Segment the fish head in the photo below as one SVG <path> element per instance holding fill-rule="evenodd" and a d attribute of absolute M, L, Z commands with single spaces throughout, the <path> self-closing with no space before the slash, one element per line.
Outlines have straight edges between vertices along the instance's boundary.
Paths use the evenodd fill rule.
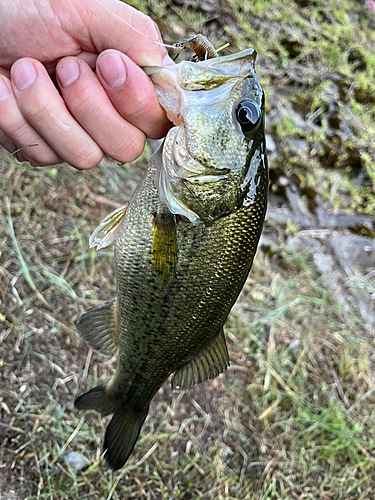
<path fill-rule="evenodd" d="M 256 53 L 252 48 L 233 55 L 211 59 L 197 63 L 183 61 L 177 65 L 160 68 L 148 68 L 148 73 L 154 84 L 160 103 L 175 126 L 168 133 L 163 143 L 156 181 L 161 202 L 167 205 L 172 213 L 182 215 L 194 223 L 201 221 L 208 226 L 219 218 L 229 214 L 246 204 L 250 204 L 254 201 L 261 175 L 267 175 L 264 124 L 264 93 L 254 69 Z"/>

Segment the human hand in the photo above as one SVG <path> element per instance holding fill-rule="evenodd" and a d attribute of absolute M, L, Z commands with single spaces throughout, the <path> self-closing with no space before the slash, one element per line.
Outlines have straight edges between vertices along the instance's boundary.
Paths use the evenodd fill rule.
<path fill-rule="evenodd" d="M 117 0 L 47 0 L 1 0 L 0 5 L 0 144 L 11 152 L 18 150 L 17 156 L 20 161 L 28 160 L 32 165 L 51 165 L 64 161 L 81 170 L 98 165 L 104 153 L 121 162 L 131 162 L 143 152 L 146 136 L 156 139 L 164 136 L 170 126 L 164 111 L 159 105 L 152 83 L 139 66 L 171 64 L 165 48 L 156 42 L 162 42 L 157 26 L 148 16 Z M 52 79 L 56 79 L 61 93 L 56 88 Z"/>

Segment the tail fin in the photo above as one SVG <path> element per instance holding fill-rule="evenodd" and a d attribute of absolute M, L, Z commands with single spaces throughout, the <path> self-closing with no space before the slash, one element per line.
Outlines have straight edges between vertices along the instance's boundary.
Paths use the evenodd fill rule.
<path fill-rule="evenodd" d="M 122 468 L 132 452 L 139 435 L 142 426 L 148 414 L 148 406 L 145 411 L 135 414 L 127 414 L 123 408 L 117 410 L 107 428 L 104 443 L 104 449 L 106 453 L 105 457 L 108 464 L 112 469 L 116 470 Z"/>
<path fill-rule="evenodd" d="M 103 417 L 115 413 L 107 428 L 104 443 L 104 448 L 108 465 L 115 470 L 120 469 L 128 459 L 133 450 L 143 424 L 148 414 L 148 405 L 145 410 L 138 413 L 130 413 L 125 410 L 119 401 L 115 399 L 107 388 L 108 382 L 96 387 L 78 397 L 75 401 L 76 408 L 80 410 L 97 410 Z"/>
<path fill-rule="evenodd" d="M 107 390 L 108 381 L 105 383 L 100 385 L 83 394 L 77 398 L 74 403 L 75 407 L 80 410 L 95 410 L 101 414 L 102 416 L 106 416 L 115 413 L 118 408 L 120 404 Z"/>

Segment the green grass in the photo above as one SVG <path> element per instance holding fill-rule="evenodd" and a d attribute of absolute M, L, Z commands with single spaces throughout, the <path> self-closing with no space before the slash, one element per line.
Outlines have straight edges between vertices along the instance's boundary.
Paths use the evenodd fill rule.
<path fill-rule="evenodd" d="M 372 498 L 375 487 L 375 399 L 374 332 L 357 307 L 354 292 L 360 290 L 372 305 L 375 301 L 374 275 L 369 268 L 348 279 L 336 265 L 337 284 L 330 284 L 314 264 L 313 252 L 300 251 L 288 241 L 297 227 L 265 226 L 265 234 L 279 241 L 272 252 L 259 251 L 252 272 L 226 326 L 232 367 L 224 375 L 176 397 L 167 383 L 156 396 L 134 452 L 124 469 L 115 473 L 108 470 L 100 457 L 106 420 L 93 413 L 84 417 L 74 410 L 73 401 L 79 393 L 112 377 L 116 360 L 103 358 L 84 347 L 74 328 L 75 319 L 86 309 L 115 296 L 112 250 L 97 253 L 88 249 L 88 237 L 101 219 L 114 208 L 104 200 L 121 204 L 131 196 L 145 166 L 146 155 L 133 165 L 100 167 L 85 173 L 68 167 L 36 168 L 17 163 L 0 151 L 0 268 L 0 497 L 6 499 L 146 499 L 285 500 L 301 498 L 316 500 L 363 500 Z M 270 154 L 272 193 L 283 199 L 282 186 L 277 182 L 282 176 L 308 196 L 311 191 L 319 192 L 328 210 L 373 215 L 375 209 L 374 46 L 375 21 L 360 2 L 318 0 L 304 8 L 292 1 L 222 2 L 202 10 L 199 2 L 172 6 L 164 0 L 139 4 L 157 20 L 167 44 L 202 31 L 218 46 L 230 40 L 232 52 L 253 45 L 258 51 L 257 69 L 267 92 L 268 131 L 278 148 Z M 351 48 L 359 48 L 366 63 L 366 71 L 354 71 L 348 58 Z M 331 135 L 330 120 L 336 116 L 352 130 L 347 136 Z M 66 459 L 72 451 L 87 459 L 89 466 L 79 471 Z M 315 114 L 314 127 L 305 128 L 307 118 Z M 290 139 L 305 140 L 303 149 Z"/>

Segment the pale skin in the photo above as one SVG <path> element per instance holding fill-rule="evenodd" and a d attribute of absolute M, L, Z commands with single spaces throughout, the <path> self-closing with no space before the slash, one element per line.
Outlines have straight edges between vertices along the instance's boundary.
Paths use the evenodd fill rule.
<path fill-rule="evenodd" d="M 148 65 L 161 65 L 174 64 L 168 57 L 155 23 L 147 16 L 117 0 L 18 0 L 0 0 L 0 144 L 22 161 L 28 161 L 34 166 L 54 165 L 64 161 L 79 169 L 88 169 L 97 165 L 105 154 L 121 162 L 130 162 L 141 154 L 147 137 L 156 139 L 164 136 L 171 125 L 157 100 L 153 85 L 140 67 Z"/>

